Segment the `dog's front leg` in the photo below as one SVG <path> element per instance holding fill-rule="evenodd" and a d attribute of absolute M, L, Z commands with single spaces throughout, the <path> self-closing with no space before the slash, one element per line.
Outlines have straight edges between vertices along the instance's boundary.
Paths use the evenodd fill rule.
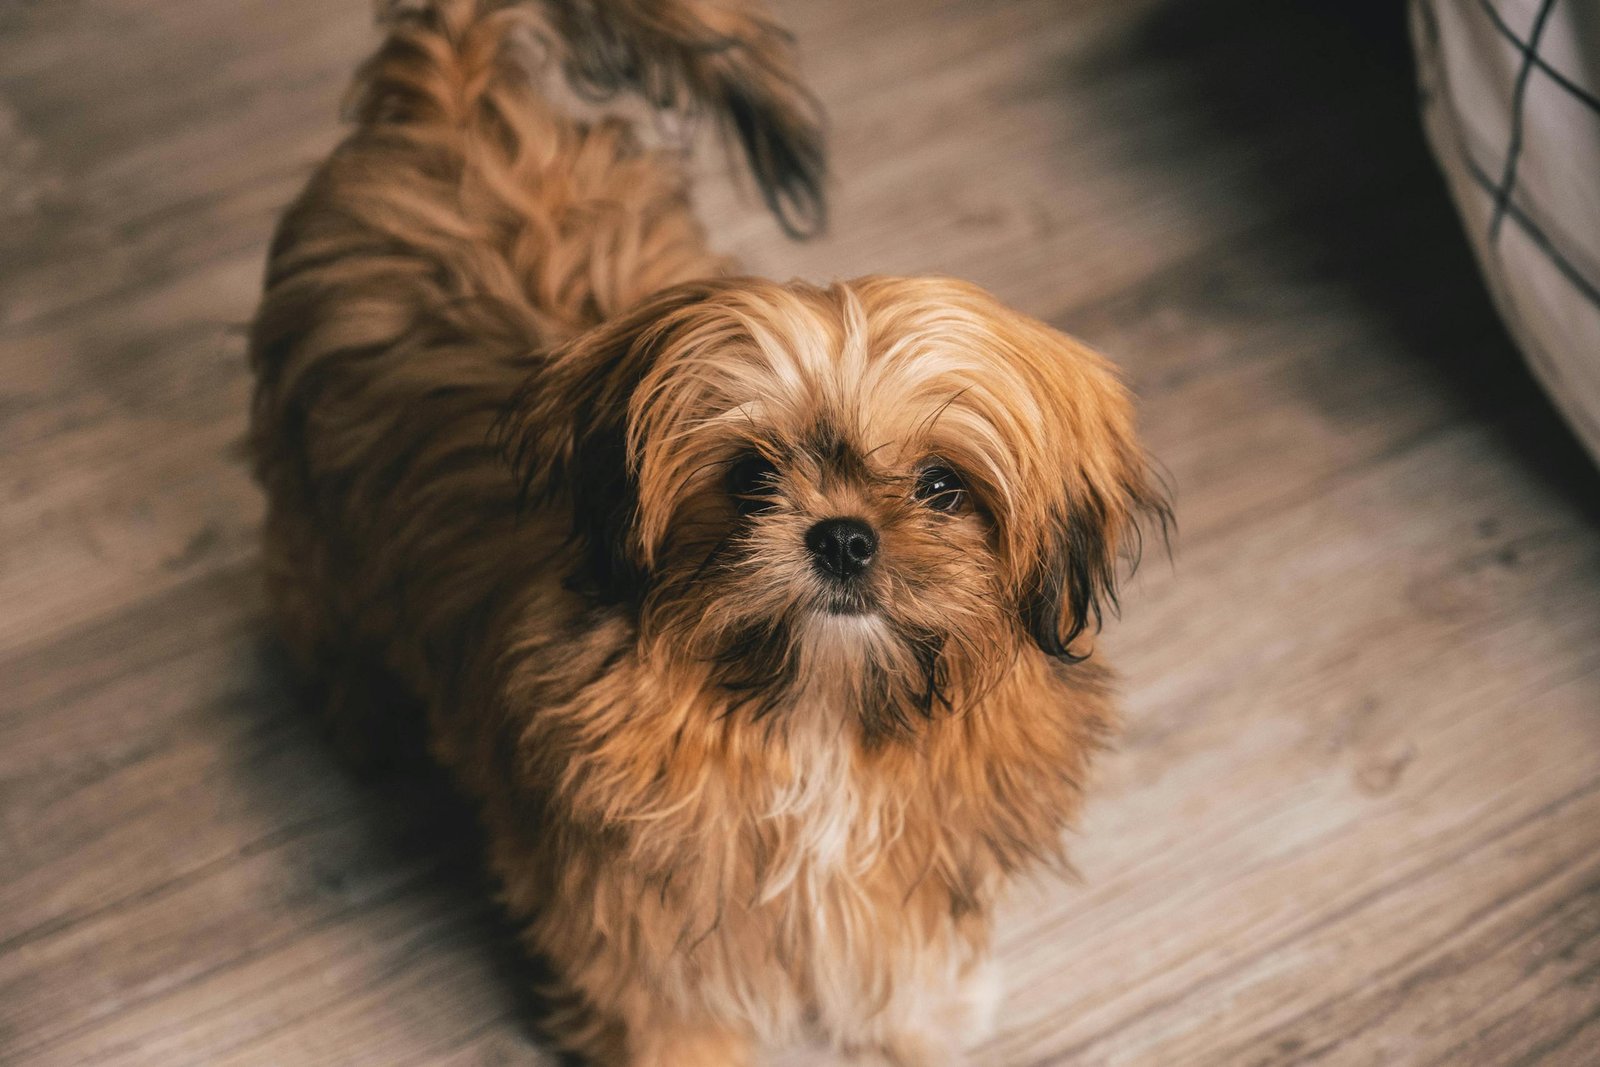
<path fill-rule="evenodd" d="M 856 1056 L 857 1067 L 960 1067 L 971 1062 L 966 1052 L 991 1034 L 1001 989 L 998 968 L 988 959 L 973 965 L 952 983 L 927 990 L 869 1052 Z"/>

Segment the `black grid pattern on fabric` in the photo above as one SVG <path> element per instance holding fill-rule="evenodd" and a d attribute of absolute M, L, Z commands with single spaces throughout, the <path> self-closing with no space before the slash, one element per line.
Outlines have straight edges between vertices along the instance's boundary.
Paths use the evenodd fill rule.
<path fill-rule="evenodd" d="M 1465 173 L 1496 205 L 1505 191 L 1505 215 L 1526 235 L 1529 241 L 1592 306 L 1600 310 L 1600 286 L 1565 255 L 1544 229 L 1515 201 L 1503 177 L 1498 183 L 1474 157 L 1474 151 L 1465 134 L 1467 128 L 1456 108 L 1456 101 L 1449 88 L 1449 69 L 1440 57 L 1439 29 L 1432 0 L 1414 0 L 1438 82 L 1433 86 L 1419 83 L 1420 103 L 1425 107 L 1437 107 L 1441 119 L 1450 130 L 1455 153 Z M 1600 99 L 1576 84 L 1537 52 L 1538 41 L 1523 41 L 1502 18 L 1490 0 L 1479 0 L 1477 7 L 1497 32 L 1516 48 L 1526 68 L 1530 66 L 1584 104 L 1600 121 Z M 1534 337 L 1525 337 L 1524 350 L 1529 359 L 1541 368 L 1554 391 L 1560 392 L 1563 374 Z M 1593 440 L 1600 441 L 1600 425 L 1582 407 L 1568 407 L 1567 416 Z M 1547 12 L 1553 4 L 1546 2 L 1541 8 Z M 1498 249 L 1498 241 L 1490 246 Z"/>
<path fill-rule="evenodd" d="M 1527 84 L 1536 71 L 1589 108 L 1600 121 L 1600 99 L 1550 64 L 1538 53 L 1543 31 L 1558 0 L 1543 0 L 1525 41 L 1506 22 L 1490 0 L 1479 0 L 1477 6 L 1499 34 L 1517 49 L 1521 57 L 1513 92 L 1513 107 L 1503 169 L 1497 181 L 1471 154 L 1463 133 L 1465 126 L 1455 112 L 1451 95 L 1445 91 L 1436 102 L 1443 110 L 1456 133 L 1455 139 L 1465 170 L 1492 200 L 1495 208 L 1489 229 L 1490 243 L 1496 246 L 1502 221 L 1509 218 L 1587 301 L 1600 309 L 1600 281 L 1587 276 L 1536 221 L 1513 201 L 1522 144 L 1523 113 Z M 1423 12 L 1431 37 L 1438 31 L 1430 2 L 1423 2 Z M 1447 77 L 1441 64 L 1441 77 Z M 1437 49 L 1437 39 L 1430 42 Z"/>
<path fill-rule="evenodd" d="M 1495 205 L 1488 231 L 1490 242 L 1497 243 L 1515 182 L 1523 143 L 1523 131 L 1527 88 L 1543 33 L 1557 0 L 1542 0 L 1531 29 L 1528 41 L 1520 45 L 1521 59 L 1513 89 L 1510 126 L 1503 173 L 1495 195 Z"/>
<path fill-rule="evenodd" d="M 1543 74 L 1569 93 L 1600 115 L 1600 97 L 1577 84 L 1543 58 L 1515 33 L 1500 15 L 1490 0 L 1479 0 L 1479 6 L 1498 32 Z"/>
<path fill-rule="evenodd" d="M 1507 202 L 1505 209 L 1506 216 L 1516 222 L 1530 240 L 1589 301 L 1600 307 L 1600 287 L 1586 278 L 1582 271 L 1561 254 L 1547 234 L 1521 209 L 1514 204 Z M 1493 179 L 1487 174 L 1470 157 L 1464 157 L 1463 162 L 1472 179 L 1491 196 L 1496 195 L 1498 187 Z"/>

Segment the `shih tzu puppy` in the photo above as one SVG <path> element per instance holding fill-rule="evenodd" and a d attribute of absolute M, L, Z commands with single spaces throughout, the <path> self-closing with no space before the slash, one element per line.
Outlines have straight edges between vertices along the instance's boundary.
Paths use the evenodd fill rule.
<path fill-rule="evenodd" d="M 713 116 L 742 150 L 769 204 L 793 232 L 820 223 L 823 158 L 818 111 L 796 76 L 789 39 L 747 0 L 430 0 L 384 6 L 385 42 L 361 72 L 350 104 L 356 126 L 285 216 L 271 249 L 264 299 L 252 331 L 254 461 L 269 498 L 265 551 L 272 603 L 291 653 L 322 686 L 332 728 L 348 741 L 378 740 L 418 714 L 434 753 L 480 804 L 504 904 L 561 980 L 555 1040 L 598 1065 L 705 1067 L 751 1063 L 760 1048 L 823 1041 L 848 1058 L 910 1067 L 952 1063 L 983 1030 L 994 992 L 988 957 L 993 911 L 1013 876 L 1058 856 L 1091 756 L 1115 721 L 1106 668 L 1086 654 L 1142 517 L 1166 514 L 1134 435 L 1129 396 L 1102 358 L 970 285 L 944 279 L 871 277 L 824 286 L 740 276 L 709 250 L 690 211 L 678 154 L 646 147 L 621 118 L 586 117 L 559 99 L 631 92 L 651 105 Z"/>

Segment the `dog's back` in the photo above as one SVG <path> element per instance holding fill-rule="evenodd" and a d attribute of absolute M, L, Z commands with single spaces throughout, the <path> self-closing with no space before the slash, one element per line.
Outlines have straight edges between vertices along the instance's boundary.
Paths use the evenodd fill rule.
<path fill-rule="evenodd" d="M 822 149 L 817 111 L 795 76 L 785 35 L 747 4 L 676 0 L 559 0 L 544 6 L 483 0 L 385 4 L 385 41 L 358 75 L 350 103 L 356 129 L 320 169 L 283 220 L 270 251 L 266 290 L 250 339 L 257 381 L 251 437 L 258 475 L 268 490 L 267 565 L 270 593 L 290 647 L 309 677 L 328 686 L 321 698 L 337 731 L 365 747 L 387 733 L 400 698 L 434 699 L 444 673 L 458 673 L 495 596 L 560 539 L 518 522 L 517 486 L 491 443 L 497 417 L 552 347 L 668 285 L 723 271 L 689 211 L 681 168 L 670 153 L 645 151 L 622 120 L 580 121 L 539 91 L 540 76 L 558 73 L 585 96 L 632 90 L 654 105 L 707 111 L 742 148 L 768 202 L 791 232 L 821 224 Z"/>

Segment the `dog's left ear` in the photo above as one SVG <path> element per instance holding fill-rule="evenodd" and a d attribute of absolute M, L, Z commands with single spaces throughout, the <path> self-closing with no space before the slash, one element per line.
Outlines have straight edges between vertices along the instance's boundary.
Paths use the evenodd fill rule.
<path fill-rule="evenodd" d="M 1070 662 L 1086 658 L 1086 653 L 1073 647 L 1081 636 L 1098 630 L 1107 612 L 1115 613 L 1118 606 L 1118 582 L 1137 565 L 1146 532 L 1154 528 L 1165 541 L 1171 524 L 1170 507 L 1140 458 L 1129 457 L 1131 462 L 1109 480 L 1087 482 L 1068 498 L 1063 513 L 1058 513 L 1051 522 L 1052 532 L 1023 602 L 1023 618 L 1035 643 L 1047 654 Z"/>
<path fill-rule="evenodd" d="M 684 324 L 693 319 L 693 309 L 717 288 L 717 282 L 696 282 L 664 289 L 633 309 L 582 334 L 555 350 L 522 388 L 500 422 L 499 442 L 521 487 L 523 507 L 570 505 L 572 539 L 580 549 L 580 569 L 570 577 L 577 585 L 610 601 L 632 600 L 642 594 L 646 575 L 634 537 L 640 500 L 636 465 L 629 446 L 630 412 L 638 386 Z"/>
<path fill-rule="evenodd" d="M 1023 620 L 1036 645 L 1049 655 L 1070 662 L 1086 658 L 1087 652 L 1073 646 L 1076 640 L 1099 629 L 1106 614 L 1117 612 L 1119 581 L 1137 566 L 1146 533 L 1156 533 L 1168 545 L 1173 515 L 1165 486 L 1157 479 L 1135 435 L 1132 400 L 1109 364 L 1097 355 L 1051 330 L 1053 360 L 1074 370 L 1065 382 L 1072 395 L 1058 397 L 1061 480 L 1058 493 L 1048 493 L 1035 565 L 1025 581 L 1020 605 Z"/>

